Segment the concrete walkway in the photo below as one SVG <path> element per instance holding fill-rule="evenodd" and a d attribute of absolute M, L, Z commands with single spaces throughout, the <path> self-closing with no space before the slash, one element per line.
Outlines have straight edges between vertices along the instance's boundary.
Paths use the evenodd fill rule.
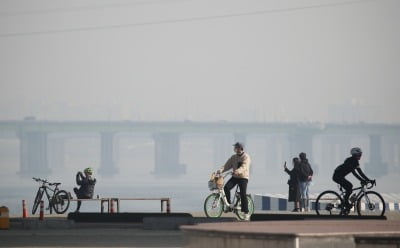
<path fill-rule="evenodd" d="M 263 247 L 289 248 L 314 247 L 321 247 L 325 248 L 334 247 L 348 248 L 363 247 L 393 247 L 398 248 L 400 245 L 400 221 L 364 220 L 341 220 L 333 221 L 320 220 L 316 221 L 278 221 L 256 222 L 241 222 L 234 225 L 223 223 L 218 223 L 202 224 L 195 226 L 186 226 L 182 227 L 188 242 L 186 247 L 195 248 L 221 248 L 250 247 L 254 248 Z"/>

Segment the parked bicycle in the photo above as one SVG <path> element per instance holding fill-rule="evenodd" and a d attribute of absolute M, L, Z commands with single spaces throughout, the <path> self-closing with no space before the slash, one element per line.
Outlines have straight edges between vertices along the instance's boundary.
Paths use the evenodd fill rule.
<path fill-rule="evenodd" d="M 58 188 L 61 183 L 51 183 L 45 180 L 38 178 L 33 178 L 33 180 L 40 183 L 40 186 L 37 192 L 32 210 L 32 214 L 35 214 L 39 205 L 42 200 L 44 194 L 46 195 L 49 204 L 47 209 L 52 213 L 53 208 L 57 214 L 62 214 L 66 212 L 70 204 L 70 199 L 69 195 L 65 190 L 61 190 Z"/>
<path fill-rule="evenodd" d="M 212 177 L 208 184 L 209 189 L 212 191 L 216 191 L 207 197 L 204 203 L 204 210 L 207 217 L 212 218 L 217 218 L 221 216 L 223 212 L 231 212 L 235 213 L 240 220 L 245 220 L 245 214 L 241 210 L 241 203 L 239 187 L 237 185 L 234 196 L 232 200 L 232 204 L 230 205 L 227 200 L 225 193 L 223 189 L 224 181 L 225 177 L 230 173 L 223 175 L 216 175 L 214 172 Z M 250 216 L 254 213 L 254 203 L 252 199 L 250 194 L 247 194 L 248 206 Z"/>
<path fill-rule="evenodd" d="M 338 185 L 340 192 L 340 194 L 334 191 L 330 190 L 322 192 L 317 198 L 315 207 L 317 215 L 348 215 L 354 206 L 359 216 L 364 215 L 383 216 L 385 212 L 385 203 L 383 197 L 378 193 L 374 191 L 368 191 L 376 185 L 376 181 L 371 181 L 373 182 L 362 183 L 360 187 L 353 189 L 352 194 L 349 198 L 349 202 L 351 206 L 350 210 L 345 208 L 344 199 L 345 192 L 342 187 Z"/>

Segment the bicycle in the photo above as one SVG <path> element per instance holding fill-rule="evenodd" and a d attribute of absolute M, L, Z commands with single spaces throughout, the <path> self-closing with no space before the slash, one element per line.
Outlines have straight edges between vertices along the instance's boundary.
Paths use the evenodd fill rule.
<path fill-rule="evenodd" d="M 41 184 L 37 192 L 34 202 L 32 210 L 32 214 L 35 214 L 39 205 L 42 200 L 44 192 L 46 194 L 49 204 L 47 209 L 50 210 L 50 215 L 52 212 L 52 208 L 58 214 L 62 214 L 66 212 L 70 204 L 70 196 L 65 190 L 61 190 L 58 188 L 61 183 L 51 183 L 45 180 L 38 178 L 33 178 L 33 180 Z"/>
<path fill-rule="evenodd" d="M 241 201 L 239 187 L 237 184 L 234 196 L 232 200 L 233 204 L 231 206 L 228 202 L 225 193 L 223 189 L 224 180 L 227 175 L 221 176 L 217 176 L 213 172 L 212 179 L 209 181 L 208 186 L 211 191 L 218 190 L 218 191 L 211 194 L 205 199 L 204 206 L 204 210 L 207 217 L 212 218 L 217 218 L 221 216 L 223 211 L 226 209 L 225 213 L 226 212 L 231 212 L 235 213 L 240 220 L 245 220 L 245 214 L 241 210 Z M 248 206 L 250 216 L 254 213 L 254 203 L 252 199 L 250 194 L 247 194 Z"/>
<path fill-rule="evenodd" d="M 359 216 L 368 215 L 383 216 L 385 212 L 385 202 L 382 196 L 378 193 L 374 191 L 368 191 L 372 188 L 377 185 L 375 181 L 370 181 L 372 182 L 361 183 L 361 187 L 354 188 L 352 191 L 352 194 L 349 198 L 349 202 L 351 203 L 351 207 L 349 209 L 345 208 L 344 199 L 345 192 L 342 187 L 338 183 L 338 187 L 340 191 L 340 196 L 337 192 L 330 190 L 324 191 L 318 196 L 316 200 L 315 207 L 317 215 L 346 215 L 350 214 L 350 211 L 354 206 Z"/>

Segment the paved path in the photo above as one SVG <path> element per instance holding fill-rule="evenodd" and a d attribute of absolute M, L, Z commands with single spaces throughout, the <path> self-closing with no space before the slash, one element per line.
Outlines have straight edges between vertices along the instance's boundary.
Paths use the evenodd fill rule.
<path fill-rule="evenodd" d="M 189 230 L 221 232 L 240 233 L 242 234 L 247 233 L 253 233 L 262 234 L 266 233 L 277 234 L 305 234 L 319 235 L 317 234 L 325 235 L 328 233 L 334 234 L 343 233 L 369 233 L 392 232 L 400 236 L 400 221 L 368 220 L 336 220 L 332 221 L 320 220 L 314 220 L 312 221 L 271 221 L 249 222 L 240 222 L 233 225 L 229 223 L 213 223 L 201 224 L 197 226 L 186 226 L 185 228 Z"/>
<path fill-rule="evenodd" d="M 55 230 L 48 229 L 32 230 L 22 230 L 20 229 L 0 231 L 0 247 L 183 247 L 183 234 L 179 231 L 164 231 L 144 230 L 138 227 L 125 225 L 122 229 L 114 227 L 110 228 L 88 226 L 82 227 L 77 227 L 73 229 Z"/>

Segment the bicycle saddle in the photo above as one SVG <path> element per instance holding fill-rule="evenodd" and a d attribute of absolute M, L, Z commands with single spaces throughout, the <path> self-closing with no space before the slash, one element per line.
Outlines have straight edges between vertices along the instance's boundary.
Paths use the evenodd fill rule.
<path fill-rule="evenodd" d="M 62 183 L 49 183 L 50 186 L 57 186 L 61 184 Z"/>

